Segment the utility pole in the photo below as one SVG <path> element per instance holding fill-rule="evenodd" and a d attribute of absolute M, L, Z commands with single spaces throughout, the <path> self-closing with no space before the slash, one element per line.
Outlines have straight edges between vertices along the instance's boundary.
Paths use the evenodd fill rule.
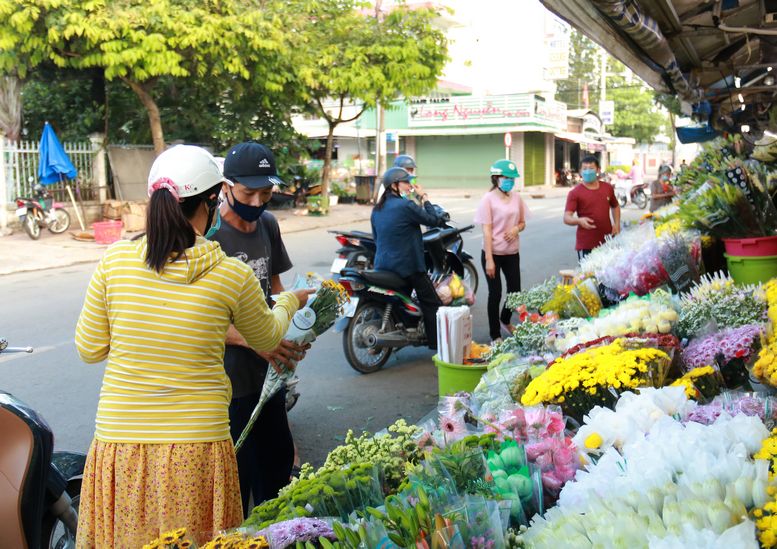
<path fill-rule="evenodd" d="M 607 67 L 607 53 L 604 48 L 600 48 L 601 69 L 600 80 L 600 103 L 606 100 L 606 89 Z M 602 151 L 600 163 L 602 172 L 604 171 L 608 164 L 608 156 L 606 148 Z M 605 134 L 605 124 L 602 122 L 602 134 Z"/>
<path fill-rule="evenodd" d="M 376 172 L 375 183 L 375 187 L 373 191 L 373 202 L 377 201 L 380 189 L 382 185 L 382 175 L 385 170 L 386 158 L 385 122 L 384 109 L 381 102 L 376 102 L 376 108 L 377 122 L 376 126 L 375 161 L 375 168 Z M 382 0 L 375 0 L 375 17 L 379 24 L 382 20 L 381 13 Z"/>

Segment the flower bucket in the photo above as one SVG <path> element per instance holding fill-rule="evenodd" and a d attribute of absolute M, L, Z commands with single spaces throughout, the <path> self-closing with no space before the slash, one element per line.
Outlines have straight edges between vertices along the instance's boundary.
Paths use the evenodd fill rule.
<path fill-rule="evenodd" d="M 736 283 L 741 284 L 751 284 L 764 283 L 777 276 L 777 255 L 760 257 L 740 256 L 736 256 L 725 254 L 728 266 L 729 273 Z"/>
<path fill-rule="evenodd" d="M 120 221 L 107 221 L 103 222 L 95 222 L 92 226 L 94 230 L 95 242 L 99 244 L 111 244 L 121 239 L 123 223 Z"/>
<path fill-rule="evenodd" d="M 478 384 L 482 375 L 487 371 L 487 365 L 468 365 L 454 364 L 441 361 L 437 355 L 433 355 L 433 361 L 438 371 L 438 390 L 439 396 L 445 396 L 454 394 L 461 391 L 472 392 Z"/>
<path fill-rule="evenodd" d="M 762 237 L 737 239 L 723 238 L 726 254 L 739 257 L 748 257 L 777 256 L 777 236 Z"/>

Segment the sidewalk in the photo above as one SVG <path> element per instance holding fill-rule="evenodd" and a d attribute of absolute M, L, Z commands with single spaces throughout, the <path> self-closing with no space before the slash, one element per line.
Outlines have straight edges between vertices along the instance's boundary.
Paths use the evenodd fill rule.
<path fill-rule="evenodd" d="M 10 236 L 0 237 L 0 276 L 15 273 L 65 267 L 76 264 L 97 262 L 108 246 L 89 242 L 78 241 L 72 238 L 70 232 L 80 232 L 75 219 L 69 231 L 61 235 L 54 235 L 46 230 L 42 231 L 40 239 L 36 241 L 31 240 L 22 229 L 17 230 Z M 271 212 L 278 218 L 282 234 L 331 228 L 346 228 L 356 223 L 369 220 L 372 209 L 372 205 L 339 204 L 331 208 L 328 216 L 315 216 L 303 215 L 306 210 L 275 210 Z M 462 189 L 429 189 L 433 201 L 444 204 L 446 199 L 466 199 L 480 196 L 485 190 L 477 188 L 472 190 Z M 543 194 L 548 198 L 566 195 L 569 189 L 543 188 L 538 187 L 521 194 L 525 196 Z M 124 238 L 130 238 L 139 233 L 125 233 Z"/>

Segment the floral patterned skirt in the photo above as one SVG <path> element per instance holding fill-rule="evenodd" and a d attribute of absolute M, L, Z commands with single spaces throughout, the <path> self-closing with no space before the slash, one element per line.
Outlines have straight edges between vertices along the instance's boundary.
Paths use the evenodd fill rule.
<path fill-rule="evenodd" d="M 232 440 L 204 443 L 148 444 L 128 443 L 111 443 L 94 440 L 88 453 L 81 492 L 77 544 L 77 548 L 139 548 L 168 531 L 186 527 L 188 538 L 202 543 L 219 531 L 239 526 L 243 518 L 237 467 Z"/>

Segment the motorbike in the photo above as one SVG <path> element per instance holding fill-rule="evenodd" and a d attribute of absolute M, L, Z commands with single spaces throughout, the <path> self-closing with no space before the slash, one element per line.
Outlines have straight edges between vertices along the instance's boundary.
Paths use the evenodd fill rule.
<path fill-rule="evenodd" d="M 556 172 L 556 185 L 558 186 L 573 187 L 582 181 L 580 174 L 569 169 L 566 168 Z"/>
<path fill-rule="evenodd" d="M 0 391 L 0 438 L 3 442 L 0 448 L 0 515 L 4 521 L 0 529 L 0 547 L 37 547 L 67 549 L 75 547 L 81 484 L 86 458 L 84 454 L 68 452 L 53 452 L 54 441 L 52 431 L 44 419 L 35 411 L 8 393 Z M 11 348 L 5 339 L 0 339 L 0 354 L 15 352 L 33 352 L 32 348 Z"/>
<path fill-rule="evenodd" d="M 640 209 L 646 209 L 648 202 L 647 190 L 648 186 L 646 183 L 633 184 L 632 179 L 622 174 L 616 172 L 616 176 L 614 188 L 615 195 L 621 207 L 625 207 L 628 203 L 632 203 Z"/>
<path fill-rule="evenodd" d="M 364 231 L 352 231 L 330 230 L 341 247 L 336 251 L 336 255 L 330 270 L 335 275 L 339 275 L 343 269 L 367 270 L 372 269 L 376 252 L 376 245 L 372 234 Z M 473 261 L 473 257 L 463 249 L 463 242 L 462 233 L 472 230 L 474 225 L 457 228 L 447 223 L 444 228 L 441 244 L 447 255 L 446 262 L 451 268 L 473 292 L 477 291 L 479 281 L 477 269 Z M 432 229 L 424 233 L 424 248 L 427 270 L 432 277 L 434 269 L 434 263 L 427 247 L 427 235 L 432 236 L 438 234 L 439 229 Z M 439 206 L 434 206 L 438 209 L 438 214 L 449 217 Z"/>
<path fill-rule="evenodd" d="M 349 365 L 357 371 L 366 374 L 378 371 L 385 365 L 393 351 L 408 346 L 427 346 L 427 341 L 421 308 L 403 279 L 391 271 L 363 270 L 346 267 L 341 271 L 339 281 L 349 294 L 350 300 L 342 316 L 335 325 L 335 331 L 343 333 L 343 349 Z M 433 283 L 443 280 L 453 272 L 452 260 L 458 261 L 457 256 L 448 251 L 446 244 L 453 236 L 459 234 L 460 229 L 448 227 L 431 229 L 423 235 L 424 247 L 431 263 L 430 276 Z"/>
<path fill-rule="evenodd" d="M 42 227 L 47 229 L 54 234 L 62 234 L 70 227 L 71 219 L 63 204 L 53 200 L 53 196 L 41 185 L 36 185 L 34 189 L 34 197 L 17 197 L 15 201 L 17 206 L 16 214 L 19 218 L 21 224 L 25 231 L 31 239 L 36 240 L 40 237 Z"/>

